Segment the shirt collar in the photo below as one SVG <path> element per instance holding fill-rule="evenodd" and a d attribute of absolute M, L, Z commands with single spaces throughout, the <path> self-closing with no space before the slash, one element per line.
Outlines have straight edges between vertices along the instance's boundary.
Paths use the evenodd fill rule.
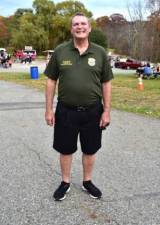
<path fill-rule="evenodd" d="M 88 48 L 83 55 L 85 54 L 92 53 L 93 53 L 92 42 L 89 41 L 89 45 Z M 73 40 L 74 39 L 70 40 L 70 44 L 71 50 L 74 50 L 78 48 L 75 48 Z"/>

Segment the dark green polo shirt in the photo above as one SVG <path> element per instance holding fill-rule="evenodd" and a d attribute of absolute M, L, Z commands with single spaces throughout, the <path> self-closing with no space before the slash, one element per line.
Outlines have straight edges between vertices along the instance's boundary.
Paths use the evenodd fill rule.
<path fill-rule="evenodd" d="M 90 43 L 88 48 L 81 56 L 78 50 L 74 46 L 73 41 L 69 41 L 69 42 L 59 45 L 55 50 L 44 72 L 49 78 L 55 80 L 59 79 L 58 92 L 58 100 L 59 100 L 67 104 L 78 106 L 76 105 L 88 105 L 93 104 L 97 101 L 102 98 L 102 83 L 111 80 L 113 76 L 110 65 L 109 65 L 105 50 L 101 47 L 93 43 Z"/>

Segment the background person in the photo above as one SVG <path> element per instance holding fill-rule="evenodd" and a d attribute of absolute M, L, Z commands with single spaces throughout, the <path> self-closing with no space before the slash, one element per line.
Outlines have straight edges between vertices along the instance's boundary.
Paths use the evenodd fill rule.
<path fill-rule="evenodd" d="M 149 63 L 147 63 L 144 67 L 143 74 L 144 78 L 146 75 L 147 79 L 149 79 L 152 73 L 152 70 Z"/>
<path fill-rule="evenodd" d="M 91 30 L 91 26 L 88 18 L 81 13 L 77 13 L 72 19 L 71 24 L 71 32 L 73 39 L 66 43 L 62 44 L 56 48 L 48 64 L 44 73 L 48 76 L 46 83 L 46 108 L 45 117 L 47 124 L 51 126 L 54 125 L 54 139 L 53 148 L 60 153 L 60 162 L 62 178 L 62 182 L 55 192 L 53 196 L 55 200 L 62 200 L 66 197 L 66 193 L 70 191 L 70 177 L 72 158 L 73 153 L 77 150 L 77 137 L 80 136 L 80 140 L 82 152 L 83 178 L 82 187 L 94 198 L 100 198 L 102 194 L 99 188 L 94 185 L 92 181 L 92 174 L 97 152 L 101 146 L 101 139 L 102 131 L 110 122 L 110 110 L 111 88 L 111 80 L 113 76 L 110 66 L 108 62 L 105 50 L 101 47 L 95 44 L 89 42 L 88 37 Z M 58 90 L 58 102 L 55 115 L 53 111 L 53 98 L 54 98 L 57 81 L 59 79 Z"/>

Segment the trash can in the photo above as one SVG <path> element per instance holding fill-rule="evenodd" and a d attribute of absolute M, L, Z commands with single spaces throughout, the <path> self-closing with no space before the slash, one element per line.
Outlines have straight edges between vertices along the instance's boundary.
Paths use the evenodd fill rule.
<path fill-rule="evenodd" d="M 36 66 L 32 66 L 31 65 L 30 70 L 31 79 L 38 79 L 39 78 L 38 67 Z"/>

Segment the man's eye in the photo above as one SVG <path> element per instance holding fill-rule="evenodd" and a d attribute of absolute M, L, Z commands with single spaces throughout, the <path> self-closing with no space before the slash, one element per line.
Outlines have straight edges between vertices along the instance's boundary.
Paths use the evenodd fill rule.
<path fill-rule="evenodd" d="M 80 23 L 76 23 L 72 25 L 74 26 L 83 25 L 83 26 L 87 24 L 86 23 L 82 23 L 78 24 Z"/>

